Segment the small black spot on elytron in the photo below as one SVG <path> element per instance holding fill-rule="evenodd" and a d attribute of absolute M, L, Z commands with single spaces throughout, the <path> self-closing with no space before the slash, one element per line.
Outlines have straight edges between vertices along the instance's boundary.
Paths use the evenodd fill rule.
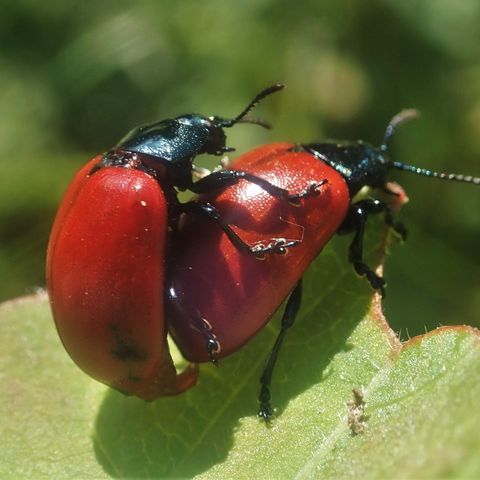
<path fill-rule="evenodd" d="M 146 361 L 148 357 L 148 353 L 129 339 L 130 335 L 126 334 L 116 323 L 112 323 L 109 327 L 113 338 L 113 344 L 110 350 L 113 356 L 123 362 L 129 362 L 140 363 Z"/>
<path fill-rule="evenodd" d="M 123 340 L 117 339 L 117 343 L 111 351 L 114 356 L 118 359 L 124 362 L 144 362 L 148 358 L 148 354 L 144 350 L 137 346 L 129 343 Z"/>

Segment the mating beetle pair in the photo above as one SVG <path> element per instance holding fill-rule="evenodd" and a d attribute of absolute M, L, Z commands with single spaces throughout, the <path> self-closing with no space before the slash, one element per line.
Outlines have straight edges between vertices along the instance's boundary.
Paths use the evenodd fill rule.
<path fill-rule="evenodd" d="M 50 238 L 47 263 L 47 281 L 53 313 L 61 339 L 74 361 L 89 375 L 125 393 L 151 400 L 161 396 L 178 394 L 196 384 L 198 373 L 197 363 L 221 358 L 234 352 L 260 330 L 289 295 L 280 332 L 261 378 L 260 415 L 267 420 L 271 415 L 269 387 L 276 358 L 287 329 L 291 326 L 301 303 L 301 275 L 334 233 L 355 233 L 349 255 L 357 273 L 366 277 L 373 288 L 383 292 L 384 282 L 362 260 L 362 245 L 365 222 L 370 214 L 384 213 L 386 222 L 402 236 L 405 228 L 394 221 L 387 205 L 377 200 L 365 199 L 352 204 L 352 197 L 364 186 L 385 189 L 391 167 L 479 185 L 479 178 L 440 174 L 390 161 L 386 154 L 386 145 L 396 126 L 413 115 L 408 110 L 393 118 L 379 149 L 361 142 L 296 145 L 288 143 L 266 145 L 242 156 L 228 169 L 212 173 L 194 183 L 192 179 L 193 161 L 201 153 L 219 155 L 227 151 L 224 129 L 241 122 L 265 124 L 246 115 L 259 100 L 283 88 L 278 84 L 261 91 L 239 115 L 232 119 L 186 115 L 134 129 L 113 149 L 87 163 L 74 178 L 59 209 Z M 191 365 L 177 375 L 166 342 L 167 328 Z M 201 194 L 196 200 L 181 204 L 177 199 L 175 188 Z"/>

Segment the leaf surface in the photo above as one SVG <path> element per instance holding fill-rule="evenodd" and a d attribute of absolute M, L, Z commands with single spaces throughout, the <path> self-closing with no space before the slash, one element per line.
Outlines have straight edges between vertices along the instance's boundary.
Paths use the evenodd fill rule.
<path fill-rule="evenodd" d="M 471 327 L 444 327 L 401 344 L 382 316 L 380 304 L 364 280 L 356 278 L 337 251 L 345 252 L 345 239 L 336 239 L 312 266 L 305 279 L 304 303 L 294 328 L 289 332 L 273 378 L 272 401 L 277 415 L 269 428 L 256 418 L 258 378 L 276 334 L 277 318 L 239 352 L 221 362 L 220 368 L 202 364 L 200 385 L 182 395 L 149 403 L 123 396 L 86 377 L 70 360 L 57 337 L 45 294 L 39 294 L 0 305 L 0 376 L 2 383 L 0 402 L 0 430 L 2 438 L 0 477 L 99 478 L 105 477 L 138 478 L 187 477 L 212 478 L 351 478 L 474 477 L 480 475 L 480 416 L 477 409 L 480 396 L 480 333 Z M 364 418 L 359 417 L 353 433 L 349 425 L 347 401 L 353 401 L 353 389 L 364 393 Z"/>

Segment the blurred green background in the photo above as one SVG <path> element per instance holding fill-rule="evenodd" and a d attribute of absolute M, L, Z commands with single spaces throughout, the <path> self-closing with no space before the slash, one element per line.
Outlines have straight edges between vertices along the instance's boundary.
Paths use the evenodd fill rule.
<path fill-rule="evenodd" d="M 27 293 L 44 284 L 44 259 L 49 229 L 62 194 L 74 172 L 93 155 L 112 146 L 131 126 L 192 111 L 227 116 L 236 114 L 257 91 L 274 82 L 285 82 L 288 89 L 264 102 L 255 112 L 275 123 L 272 132 L 244 124 L 229 131 L 229 144 L 242 152 L 258 144 L 273 141 L 311 141 L 326 138 L 364 139 L 379 144 L 388 119 L 402 108 L 415 107 L 422 111 L 422 118 L 401 129 L 393 143 L 391 153 L 396 159 L 440 170 L 480 174 L 480 1 L 448 2 L 444 0 L 286 1 L 261 0 L 147 1 L 140 2 L 112 1 L 95 2 L 3 0 L 0 26 L 0 301 Z M 406 337 L 442 324 L 463 323 L 480 326 L 480 189 L 430 180 L 400 172 L 396 176 L 412 199 L 401 214 L 411 233 L 406 245 L 393 244 L 386 268 L 389 284 L 386 308 L 392 326 Z"/>

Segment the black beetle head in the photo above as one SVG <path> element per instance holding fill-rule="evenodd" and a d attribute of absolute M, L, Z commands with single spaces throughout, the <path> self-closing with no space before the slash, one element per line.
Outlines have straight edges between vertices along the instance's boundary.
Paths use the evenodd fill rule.
<path fill-rule="evenodd" d="M 284 88 L 283 84 L 275 84 L 259 92 L 246 107 L 236 117 L 229 119 L 218 116 L 212 116 L 207 118 L 201 117 L 208 129 L 208 134 L 202 149 L 200 153 L 206 153 L 218 155 L 235 150 L 234 148 L 226 147 L 226 136 L 223 128 L 229 128 L 238 123 L 249 123 L 259 125 L 265 128 L 270 128 L 270 124 L 262 119 L 255 117 L 249 117 L 248 114 L 262 99 Z"/>
<path fill-rule="evenodd" d="M 193 162 L 196 156 L 204 153 L 218 155 L 235 150 L 226 146 L 226 136 L 223 128 L 230 128 L 237 123 L 253 123 L 268 128 L 268 124 L 260 119 L 247 117 L 248 112 L 260 101 L 267 96 L 284 88 L 282 84 L 276 84 L 260 91 L 241 113 L 232 119 L 228 119 L 217 116 L 207 117 L 197 114 L 188 114 L 138 127 L 129 132 L 116 146 L 112 151 L 120 150 L 127 153 L 142 154 L 145 164 L 154 170 L 167 169 L 167 174 L 172 184 L 182 189 L 187 189 L 192 183 L 191 175 Z M 106 157 L 111 156 L 107 151 Z"/>

